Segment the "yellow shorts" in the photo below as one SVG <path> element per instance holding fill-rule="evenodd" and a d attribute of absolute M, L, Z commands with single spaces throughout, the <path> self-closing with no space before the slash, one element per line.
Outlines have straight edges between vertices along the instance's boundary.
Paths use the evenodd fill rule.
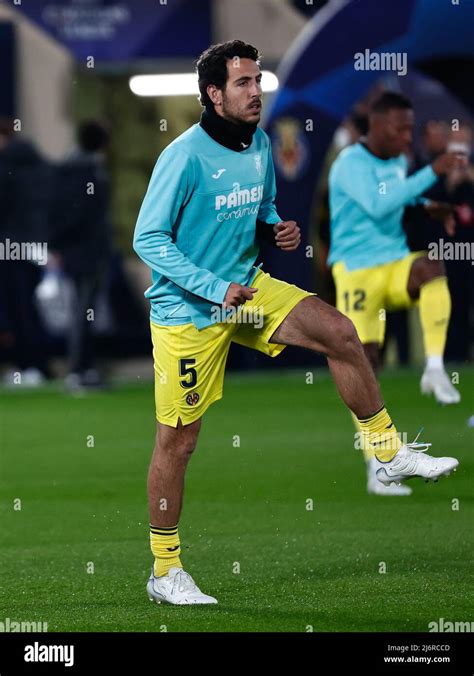
<path fill-rule="evenodd" d="M 225 366 L 230 344 L 234 342 L 260 351 L 274 358 L 287 346 L 269 342 L 272 335 L 288 314 L 303 298 L 315 295 L 285 282 L 272 278 L 269 274 L 259 270 L 251 284 L 258 289 L 252 300 L 248 301 L 225 322 L 216 323 L 199 331 L 192 323 L 175 326 L 164 326 L 151 323 L 155 377 L 156 418 L 161 423 L 176 427 L 180 418 L 183 424 L 188 424 L 200 418 L 211 404 L 222 397 Z"/>
<path fill-rule="evenodd" d="M 347 270 L 344 263 L 340 262 L 334 264 L 332 271 L 336 286 L 337 308 L 352 320 L 362 343 L 383 343 L 385 334 L 385 311 L 406 308 L 416 304 L 410 297 L 407 290 L 407 285 L 412 264 L 417 258 L 427 255 L 424 251 L 410 253 L 403 259 L 372 267 L 351 271 Z"/>

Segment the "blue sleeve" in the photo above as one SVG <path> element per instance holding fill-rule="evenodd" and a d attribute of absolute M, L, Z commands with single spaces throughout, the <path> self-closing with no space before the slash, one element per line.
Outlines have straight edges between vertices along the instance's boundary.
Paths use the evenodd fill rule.
<path fill-rule="evenodd" d="M 194 172 L 191 160 L 186 153 L 176 148 L 168 147 L 161 154 L 156 164 L 143 202 L 139 214 L 134 233 L 133 247 L 138 256 L 151 268 L 185 290 L 211 302 L 222 304 L 230 282 L 221 279 L 208 270 L 198 267 L 181 252 L 174 242 L 173 231 L 181 209 L 192 193 L 194 182 Z"/>
<path fill-rule="evenodd" d="M 259 210 L 257 218 L 261 221 L 271 224 L 275 224 L 282 221 L 278 214 L 274 203 L 276 195 L 276 185 L 275 174 L 270 141 L 268 147 L 267 167 L 265 179 L 263 198 Z"/>
<path fill-rule="evenodd" d="M 362 161 L 354 161 L 348 162 L 341 161 L 333 177 L 339 188 L 361 207 L 370 217 L 377 220 L 385 217 L 402 207 L 406 206 L 413 200 L 418 197 L 435 183 L 438 178 L 430 165 L 427 166 L 393 186 L 387 187 L 387 194 L 379 194 L 379 184 L 369 165 Z"/>

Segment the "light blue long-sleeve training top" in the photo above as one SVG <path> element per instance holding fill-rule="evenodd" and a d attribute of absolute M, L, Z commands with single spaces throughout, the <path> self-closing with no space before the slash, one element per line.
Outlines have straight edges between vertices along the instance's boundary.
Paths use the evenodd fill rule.
<path fill-rule="evenodd" d="M 385 160 L 373 155 L 362 143 L 356 143 L 343 150 L 332 165 L 329 176 L 330 230 L 331 237 L 329 263 L 343 262 L 349 271 L 369 267 L 401 259 L 409 253 L 402 224 L 403 211 L 406 206 L 416 203 L 416 199 L 436 182 L 437 177 L 431 166 L 427 166 L 407 178 L 408 163 L 404 155 Z"/>
<path fill-rule="evenodd" d="M 216 314 L 211 311 L 217 305 L 221 305 L 231 282 L 250 285 L 257 271 L 254 265 L 258 252 L 256 241 L 256 218 L 270 224 L 280 222 L 274 203 L 276 193 L 275 176 L 269 136 L 258 127 L 249 147 L 241 152 L 231 150 L 212 139 L 199 124 L 195 124 L 166 147 L 158 158 L 136 224 L 133 246 L 136 252 L 152 270 L 152 284 L 145 293 L 151 304 L 151 321 L 163 325 L 176 325 L 192 322 L 199 330 L 214 323 Z"/>

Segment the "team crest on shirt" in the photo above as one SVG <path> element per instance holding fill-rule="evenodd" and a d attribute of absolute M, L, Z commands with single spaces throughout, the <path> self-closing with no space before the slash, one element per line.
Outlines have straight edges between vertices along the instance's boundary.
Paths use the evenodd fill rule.
<path fill-rule="evenodd" d="M 195 406 L 198 402 L 200 398 L 200 396 L 197 392 L 193 392 L 186 395 L 186 403 L 190 406 Z"/>
<path fill-rule="evenodd" d="M 263 169 L 262 164 L 261 155 L 262 154 L 258 153 L 254 155 L 255 162 L 255 166 L 257 171 L 260 177 L 262 174 Z"/>

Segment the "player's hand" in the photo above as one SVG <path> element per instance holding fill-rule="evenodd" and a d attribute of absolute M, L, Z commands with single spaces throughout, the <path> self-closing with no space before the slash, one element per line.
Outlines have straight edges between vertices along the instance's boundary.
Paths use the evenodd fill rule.
<path fill-rule="evenodd" d="M 275 240 L 278 247 L 284 251 L 293 251 L 297 249 L 301 241 L 300 229 L 297 225 L 295 221 L 278 222 L 273 228 L 276 235 Z"/>
<path fill-rule="evenodd" d="M 252 300 L 254 293 L 258 292 L 258 289 L 244 286 L 236 283 L 231 283 L 227 291 L 224 301 L 223 305 L 225 308 L 230 307 L 237 307 L 243 304 L 248 300 Z"/>
<path fill-rule="evenodd" d="M 466 156 L 452 153 L 445 153 L 438 156 L 431 165 L 433 170 L 438 176 L 448 174 L 455 169 L 467 166 L 467 160 Z"/>

